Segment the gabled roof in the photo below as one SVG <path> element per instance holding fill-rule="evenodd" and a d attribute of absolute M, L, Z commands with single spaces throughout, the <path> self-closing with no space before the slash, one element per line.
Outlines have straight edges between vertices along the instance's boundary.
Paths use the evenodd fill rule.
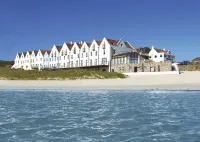
<path fill-rule="evenodd" d="M 18 53 L 19 57 L 20 58 L 22 54 L 23 53 Z"/>
<path fill-rule="evenodd" d="M 47 54 L 50 55 L 51 51 L 52 50 L 47 50 Z"/>
<path fill-rule="evenodd" d="M 102 42 L 103 41 L 96 41 L 96 42 L 99 46 Z"/>
<path fill-rule="evenodd" d="M 73 46 L 73 44 L 66 43 L 67 47 L 68 45 L 69 50 L 71 50 Z"/>
<path fill-rule="evenodd" d="M 49 50 L 40 50 L 43 56 L 46 52 L 49 54 L 50 54 L 51 51 Z M 48 53 L 48 52 L 49 52 L 50 53 Z"/>
<path fill-rule="evenodd" d="M 127 42 L 124 42 L 124 44 L 125 44 L 127 48 L 129 48 L 133 49 L 131 45 Z"/>
<path fill-rule="evenodd" d="M 85 43 L 89 46 L 87 47 L 90 47 L 92 43 Z"/>
<path fill-rule="evenodd" d="M 153 48 L 157 51 L 155 52 L 162 53 L 168 53 L 170 51 L 166 50 Z"/>
<path fill-rule="evenodd" d="M 105 40 L 107 40 L 109 44 L 117 46 L 120 40 L 107 39 Z"/>
<path fill-rule="evenodd" d="M 62 48 L 62 46 L 56 46 L 57 50 L 60 52 Z"/>
<path fill-rule="evenodd" d="M 137 48 L 136 50 L 138 53 L 145 54 L 150 54 L 148 53 L 152 50 L 148 47 L 139 47 L 141 48 Z"/>
<path fill-rule="evenodd" d="M 38 52 L 38 51 L 39 50 L 35 50 L 33 51 L 36 56 Z"/>
<path fill-rule="evenodd" d="M 81 44 L 77 43 L 77 44 L 80 50 L 80 48 L 81 48 L 83 44 Z"/>

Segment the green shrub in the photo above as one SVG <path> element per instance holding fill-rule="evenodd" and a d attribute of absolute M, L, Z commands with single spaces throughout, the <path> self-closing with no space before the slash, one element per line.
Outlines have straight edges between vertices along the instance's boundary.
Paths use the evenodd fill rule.
<path fill-rule="evenodd" d="M 112 72 L 99 72 L 83 70 L 66 70 L 48 71 L 42 71 L 34 70 L 30 71 L 18 70 L 14 70 L 4 67 L 0 67 L 0 79 L 17 80 L 63 80 L 72 79 L 70 80 L 79 79 L 107 79 L 122 78 L 126 78 L 126 76 L 120 73 Z"/>

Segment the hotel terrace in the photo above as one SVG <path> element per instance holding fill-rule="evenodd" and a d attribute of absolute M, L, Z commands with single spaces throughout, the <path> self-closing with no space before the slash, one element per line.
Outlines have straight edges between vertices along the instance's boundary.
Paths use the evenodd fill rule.
<path fill-rule="evenodd" d="M 142 52 L 138 52 L 138 50 L 127 41 L 125 41 L 122 39 L 116 40 L 105 38 L 104 37 L 102 41 L 98 41 L 94 40 L 90 43 L 85 41 L 65 43 L 61 46 L 54 45 L 51 50 L 39 50 L 29 51 L 21 53 L 17 53 L 15 59 L 15 63 L 12 68 L 15 69 L 22 69 L 26 70 L 39 69 L 43 70 L 44 69 L 70 69 L 74 68 L 81 69 L 85 69 L 99 71 L 106 71 L 111 72 L 111 66 L 114 64 L 136 64 L 144 62 L 149 59 L 158 62 L 164 62 L 168 60 L 173 62 L 175 57 L 169 52 L 165 50 L 159 50 L 158 54 L 153 46 L 149 53 L 143 54 Z"/>

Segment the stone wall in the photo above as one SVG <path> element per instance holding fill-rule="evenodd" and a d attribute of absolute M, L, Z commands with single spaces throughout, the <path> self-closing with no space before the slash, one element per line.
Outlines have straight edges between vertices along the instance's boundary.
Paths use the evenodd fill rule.
<path fill-rule="evenodd" d="M 188 65 L 180 65 L 178 66 L 181 72 L 182 71 L 200 71 L 200 65 L 190 64 Z"/>
<path fill-rule="evenodd" d="M 128 72 L 157 72 L 168 71 L 172 71 L 172 65 L 171 67 L 172 63 L 170 62 L 146 62 L 142 63 L 124 64 L 119 64 L 111 65 L 111 71 L 114 72 L 119 72 L 123 73 Z"/>

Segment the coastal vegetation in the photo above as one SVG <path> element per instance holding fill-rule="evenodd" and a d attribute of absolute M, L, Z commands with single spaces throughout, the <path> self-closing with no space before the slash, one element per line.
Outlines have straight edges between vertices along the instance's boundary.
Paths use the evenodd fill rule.
<path fill-rule="evenodd" d="M 3 67 L 8 66 L 14 64 L 14 62 L 12 61 L 6 61 L 0 60 L 0 67 Z"/>
<path fill-rule="evenodd" d="M 0 80 L 66 80 L 85 79 L 108 79 L 121 78 L 125 78 L 127 77 L 123 74 L 114 72 L 99 72 L 83 70 L 55 70 L 57 71 L 50 70 L 46 70 L 42 71 L 34 70 L 27 71 L 21 70 L 15 70 L 5 67 L 0 67 Z"/>

